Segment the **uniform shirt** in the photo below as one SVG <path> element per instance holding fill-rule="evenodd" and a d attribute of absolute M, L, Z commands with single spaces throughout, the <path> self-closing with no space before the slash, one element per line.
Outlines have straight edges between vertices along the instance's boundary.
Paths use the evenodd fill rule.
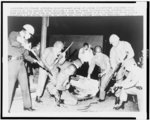
<path fill-rule="evenodd" d="M 20 45 L 22 44 L 17 41 L 17 37 L 20 36 L 19 33 L 20 32 L 16 32 L 14 31 L 9 34 L 9 38 L 7 39 L 9 39 L 8 44 L 8 55 L 15 56 L 13 57 L 23 56 L 27 61 L 32 62 L 35 60 L 30 56 L 29 57 L 29 53 L 27 49 L 26 51 L 22 45 Z"/>
<path fill-rule="evenodd" d="M 93 56 L 93 53 L 91 49 L 89 48 L 88 50 L 84 50 L 84 48 L 81 48 L 79 51 L 78 57 L 81 61 L 82 63 L 87 62 L 89 62 L 90 63 Z"/>
<path fill-rule="evenodd" d="M 129 45 L 131 44 L 125 41 L 119 41 L 119 43 L 117 47 L 112 47 L 110 51 L 110 60 L 111 66 L 114 70 L 118 64 L 123 61 L 128 51 L 128 55 L 127 59 L 130 59 L 134 57 L 134 52 L 131 45 Z"/>
<path fill-rule="evenodd" d="M 143 69 L 137 66 L 135 66 L 132 71 L 130 71 L 126 79 L 121 83 L 124 88 L 129 88 L 134 86 L 138 86 L 143 87 L 144 81 L 143 80 L 147 81 L 146 80 L 145 78 L 144 80 L 145 76 L 144 78 L 144 73 Z"/>
<path fill-rule="evenodd" d="M 110 65 L 109 58 L 108 56 L 102 53 L 99 53 L 97 54 L 92 58 L 91 63 L 89 66 L 88 75 L 89 75 L 93 72 L 95 65 L 99 66 L 101 69 L 101 71 L 108 71 L 110 69 Z"/>

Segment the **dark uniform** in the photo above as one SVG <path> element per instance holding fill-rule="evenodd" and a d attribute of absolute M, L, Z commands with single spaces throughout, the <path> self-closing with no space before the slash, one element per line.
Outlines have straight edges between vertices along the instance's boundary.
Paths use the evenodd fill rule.
<path fill-rule="evenodd" d="M 9 112 L 10 112 L 11 105 L 13 96 L 13 93 L 16 81 L 18 80 L 20 85 L 23 98 L 23 102 L 25 110 L 27 108 L 32 108 L 31 100 L 30 95 L 28 81 L 26 69 L 24 63 L 24 59 L 29 60 L 27 61 L 33 62 L 34 60 L 33 58 L 28 55 L 28 51 L 24 49 L 21 45 L 17 40 L 17 36 L 21 36 L 19 34 L 19 32 L 11 32 L 9 36 L 8 51 L 8 61 L 9 59 L 8 66 L 8 72 L 9 78 L 8 76 L 9 82 Z"/>

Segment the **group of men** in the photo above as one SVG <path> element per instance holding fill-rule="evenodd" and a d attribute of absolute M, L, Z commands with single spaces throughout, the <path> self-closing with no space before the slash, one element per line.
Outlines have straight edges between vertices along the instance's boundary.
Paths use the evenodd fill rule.
<path fill-rule="evenodd" d="M 31 48 L 31 43 L 30 45 L 28 41 L 32 36 L 35 32 L 33 26 L 29 24 L 25 24 L 20 32 L 11 32 L 9 36 L 8 49 L 8 64 L 9 86 L 9 106 L 8 111 L 10 112 L 13 96 L 16 81 L 18 80 L 21 88 L 23 99 L 24 106 L 24 110 L 31 111 L 35 111 L 32 107 L 31 99 L 28 82 L 28 77 L 25 65 L 24 60 L 30 61 L 32 63 L 36 63 L 40 66 L 39 69 L 38 83 L 36 91 L 36 103 L 41 103 L 42 102 L 41 98 L 44 90 L 47 78 L 49 78 L 48 84 L 47 84 L 50 94 L 54 95 L 55 100 L 58 106 L 65 101 L 61 101 L 61 95 L 63 91 L 69 88 L 70 77 L 75 74 L 76 70 L 80 68 L 85 62 L 89 65 L 88 71 L 87 78 L 90 78 L 96 64 L 99 67 L 101 71 L 99 75 L 100 79 L 99 90 L 100 90 L 99 95 L 99 101 L 101 102 L 105 100 L 106 93 L 105 89 L 110 81 L 112 76 L 120 63 L 122 64 L 120 70 L 116 74 L 116 84 L 113 86 L 120 88 L 116 95 L 116 96 L 120 101 L 115 105 L 115 109 L 120 109 L 125 101 L 127 100 L 127 95 L 132 94 L 137 95 L 139 105 L 141 102 L 140 95 L 142 91 L 142 87 L 140 83 L 139 85 L 141 79 L 135 74 L 141 75 L 141 68 L 138 67 L 134 59 L 134 52 L 130 43 L 124 41 L 120 41 L 120 38 L 116 34 L 112 34 L 109 39 L 110 44 L 112 44 L 112 47 L 110 51 L 110 57 L 109 57 L 103 53 L 102 54 L 102 50 L 101 46 L 95 46 L 94 50 L 91 49 L 89 44 L 85 43 L 81 49 L 79 50 L 78 59 L 74 61 L 70 62 L 65 59 L 66 54 L 67 53 L 63 52 L 64 48 L 64 44 L 60 41 L 56 41 L 52 47 L 47 47 L 41 55 L 41 58 L 37 57 Z M 32 58 L 29 54 L 29 51 L 34 53 L 37 59 Z M 124 80 L 123 76 L 127 72 L 129 73 Z M 138 108 L 140 109 L 140 104 Z"/>
<path fill-rule="evenodd" d="M 110 51 L 110 57 L 109 57 L 103 53 L 102 54 L 102 50 L 101 46 L 95 46 L 93 52 L 91 52 L 92 50 L 89 45 L 88 43 L 84 44 L 82 49 L 80 49 L 78 58 L 79 57 L 83 63 L 86 62 L 89 64 L 88 73 L 87 77 L 90 78 L 93 71 L 96 65 L 100 68 L 101 72 L 99 74 L 100 81 L 99 84 L 99 102 L 101 102 L 105 100 L 106 92 L 106 88 L 111 80 L 115 77 L 115 84 L 111 88 L 113 93 L 115 94 L 116 98 L 114 109 L 119 110 L 117 109 L 124 108 L 124 104 L 127 100 L 129 94 L 131 95 L 135 95 L 137 96 L 138 106 L 139 110 L 143 110 L 142 105 L 142 97 L 141 97 L 143 93 L 143 83 L 145 79 L 143 69 L 138 66 L 137 65 L 134 59 L 134 51 L 130 43 L 126 41 L 121 41 L 119 37 L 115 34 L 112 34 L 109 39 L 109 43 L 113 46 L 112 47 Z"/>

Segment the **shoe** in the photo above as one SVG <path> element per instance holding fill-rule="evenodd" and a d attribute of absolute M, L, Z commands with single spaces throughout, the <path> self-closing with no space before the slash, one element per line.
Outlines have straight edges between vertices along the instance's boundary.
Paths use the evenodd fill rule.
<path fill-rule="evenodd" d="M 124 104 L 123 103 L 122 105 L 112 108 L 116 110 L 123 109 L 124 109 Z"/>
<path fill-rule="evenodd" d="M 31 107 L 28 108 L 24 107 L 24 111 L 34 111 L 36 110 Z"/>
<path fill-rule="evenodd" d="M 8 113 L 10 113 L 10 110 L 8 110 Z"/>
<path fill-rule="evenodd" d="M 39 98 L 41 97 L 36 96 L 35 102 L 36 101 L 38 103 L 42 103 L 43 101 Z"/>
<path fill-rule="evenodd" d="M 60 99 L 59 103 L 62 104 L 64 104 L 64 100 L 62 99 Z"/>
<path fill-rule="evenodd" d="M 106 100 L 104 100 L 98 99 L 100 100 L 97 101 L 102 102 Z"/>
<path fill-rule="evenodd" d="M 56 104 L 59 108 L 60 106 L 60 100 L 56 99 Z"/>
<path fill-rule="evenodd" d="M 115 106 L 117 103 L 118 105 L 120 101 L 119 97 L 116 97 L 115 102 Z"/>

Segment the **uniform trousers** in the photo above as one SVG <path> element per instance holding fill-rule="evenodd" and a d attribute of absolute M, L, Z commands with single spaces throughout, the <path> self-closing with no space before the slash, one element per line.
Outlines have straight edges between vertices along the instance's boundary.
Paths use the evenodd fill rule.
<path fill-rule="evenodd" d="M 131 87 L 133 88 L 126 89 L 122 89 L 120 93 L 120 100 L 123 101 L 127 101 L 128 95 L 128 94 L 133 95 L 137 95 L 138 105 L 140 111 L 143 110 L 142 101 L 143 103 L 142 98 L 143 98 L 142 95 L 143 95 L 142 92 L 144 90 L 140 90 L 135 87 Z"/>
<path fill-rule="evenodd" d="M 30 93 L 29 91 L 29 87 L 27 73 L 23 60 L 11 60 L 13 61 L 9 61 L 8 64 L 8 69 L 9 85 L 9 92 L 8 90 L 9 94 L 8 92 L 9 96 L 9 110 L 10 110 L 12 102 L 14 89 L 15 88 L 15 84 L 18 79 L 20 85 L 23 99 L 23 103 L 25 108 L 28 108 L 32 106 L 31 101 Z"/>
<path fill-rule="evenodd" d="M 58 73 L 58 69 L 56 68 L 55 68 L 51 71 L 53 75 L 54 76 L 52 76 L 44 70 L 41 68 L 39 68 L 39 72 L 38 83 L 36 92 L 37 96 L 41 97 L 44 89 L 47 78 L 49 75 L 50 81 L 50 82 L 55 84 L 56 80 L 56 77 Z"/>
<path fill-rule="evenodd" d="M 113 72 L 111 68 L 102 78 L 100 82 L 99 88 L 100 90 L 99 95 L 99 99 L 104 100 L 105 99 L 105 95 L 106 93 L 105 89 L 109 83 L 111 79 L 110 78 Z"/>

